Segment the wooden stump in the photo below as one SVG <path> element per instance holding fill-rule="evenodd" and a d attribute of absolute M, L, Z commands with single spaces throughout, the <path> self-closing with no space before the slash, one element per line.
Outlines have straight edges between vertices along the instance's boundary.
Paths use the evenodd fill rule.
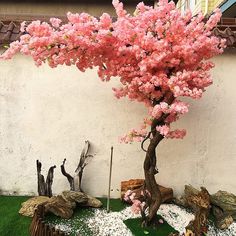
<path fill-rule="evenodd" d="M 131 179 L 127 181 L 122 181 L 121 184 L 121 199 L 123 199 L 125 194 L 128 190 L 136 190 L 141 188 L 142 186 L 143 188 L 144 183 L 144 179 Z"/>
<path fill-rule="evenodd" d="M 143 194 L 142 194 L 144 182 L 144 179 L 129 179 L 131 180 L 121 182 L 121 199 L 124 199 L 124 196 L 127 191 L 130 190 L 134 193 L 135 193 L 135 198 L 138 199 L 142 199 Z M 167 188 L 160 185 L 158 185 L 159 188 L 161 193 L 162 199 L 162 203 L 168 202 L 172 201 L 173 197 L 173 191 L 171 188 Z"/>

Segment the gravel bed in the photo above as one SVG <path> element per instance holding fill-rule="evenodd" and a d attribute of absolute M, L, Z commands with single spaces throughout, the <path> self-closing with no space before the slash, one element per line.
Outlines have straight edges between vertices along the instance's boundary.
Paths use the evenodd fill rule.
<path fill-rule="evenodd" d="M 123 210 L 119 212 L 113 212 L 107 213 L 106 210 L 100 209 L 94 209 L 92 215 L 85 219 L 86 222 L 84 222 L 89 229 L 90 232 L 84 231 L 83 227 L 75 230 L 72 225 L 69 221 L 60 222 L 56 223 L 56 228 L 60 229 L 68 233 L 72 233 L 77 234 L 83 236 L 91 236 L 91 231 L 94 236 L 132 236 L 131 232 L 126 226 L 123 221 L 127 219 L 140 217 L 140 215 L 132 213 L 131 207 L 128 207 Z M 194 218 L 193 214 L 180 207 L 173 204 L 162 204 L 158 212 L 167 222 L 171 226 L 182 234 L 184 233 L 185 229 L 189 222 Z M 236 223 L 234 223 L 226 230 L 217 230 L 212 223 L 209 227 L 209 230 L 207 236 L 236 236 Z M 73 221 L 78 223 L 82 220 L 74 219 Z"/>
<path fill-rule="evenodd" d="M 174 228 L 181 233 L 185 233 L 185 228 L 192 219 L 194 219 L 194 215 L 193 214 L 178 206 L 173 204 L 162 204 L 160 208 L 159 209 L 158 214 L 162 216 L 167 222 L 170 225 Z M 208 236 L 236 236 L 236 224 L 235 222 L 231 224 L 229 228 L 226 230 L 220 230 L 215 227 L 214 226 L 213 222 L 210 223 L 207 235 Z"/>
<path fill-rule="evenodd" d="M 93 231 L 94 235 L 99 236 L 132 236 L 132 235 L 131 231 L 126 227 L 126 225 L 122 222 L 127 219 L 139 217 L 139 215 L 135 214 L 131 211 L 131 207 L 127 207 L 127 208 L 123 210 L 120 212 L 112 212 L 108 213 L 104 210 L 95 210 L 95 216 L 88 220 L 88 227 Z"/>

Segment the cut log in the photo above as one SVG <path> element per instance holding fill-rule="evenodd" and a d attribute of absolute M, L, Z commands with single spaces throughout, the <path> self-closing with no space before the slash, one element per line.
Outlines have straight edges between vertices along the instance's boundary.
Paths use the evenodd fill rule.
<path fill-rule="evenodd" d="M 173 199 L 173 189 L 171 188 L 164 187 L 160 185 L 158 185 L 159 188 L 161 193 L 162 199 L 162 203 L 170 203 Z"/>
<path fill-rule="evenodd" d="M 94 157 L 92 155 L 88 154 L 90 146 L 90 144 L 88 140 L 86 140 L 85 143 L 85 145 L 81 153 L 79 163 L 75 171 L 75 173 L 73 177 L 71 175 L 67 173 L 65 169 L 65 165 L 66 159 L 64 159 L 62 164 L 61 166 L 61 170 L 62 174 L 66 177 L 70 185 L 70 190 L 73 191 L 83 192 L 81 186 L 83 173 L 84 169 L 88 163 L 90 157 Z"/>
<path fill-rule="evenodd" d="M 125 200 L 124 199 L 125 192 L 126 193 L 128 190 L 132 190 L 133 193 L 135 193 L 135 199 L 138 199 L 142 201 L 143 195 L 143 190 L 144 180 L 142 179 L 132 179 L 130 180 L 121 182 L 121 199 Z M 158 185 L 159 188 L 161 193 L 162 199 L 162 203 L 164 203 L 171 202 L 173 198 L 173 191 L 171 188 L 167 188 L 160 185 Z"/>
<path fill-rule="evenodd" d="M 128 190 L 136 190 L 141 188 L 142 186 L 143 188 L 144 183 L 144 179 L 131 179 L 127 181 L 122 181 L 121 184 L 121 199 L 123 199 L 125 194 Z"/>

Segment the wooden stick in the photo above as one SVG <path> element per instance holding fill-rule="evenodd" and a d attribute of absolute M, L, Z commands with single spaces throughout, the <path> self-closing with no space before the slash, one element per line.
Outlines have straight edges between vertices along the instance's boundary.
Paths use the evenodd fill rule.
<path fill-rule="evenodd" d="M 107 213 L 109 213 L 110 209 L 110 198 L 111 186 L 111 182 L 112 168 L 113 153 L 113 147 L 112 145 L 111 150 L 110 164 L 109 179 L 108 194 L 107 203 Z"/>

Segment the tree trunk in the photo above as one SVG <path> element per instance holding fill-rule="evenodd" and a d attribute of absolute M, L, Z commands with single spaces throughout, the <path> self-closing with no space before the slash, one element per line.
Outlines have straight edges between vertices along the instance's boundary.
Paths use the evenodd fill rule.
<path fill-rule="evenodd" d="M 144 187 L 145 205 L 144 209 L 148 208 L 148 215 L 145 214 L 145 212 L 142 212 L 143 226 L 153 225 L 154 226 L 158 224 L 157 217 L 157 212 L 162 202 L 161 192 L 156 181 L 155 176 L 158 172 L 156 165 L 157 160 L 156 155 L 156 150 L 157 146 L 164 137 L 164 136 L 159 133 L 156 129 L 157 126 L 161 126 L 166 124 L 165 121 L 169 114 L 162 114 L 160 118 L 153 120 L 151 127 L 151 133 L 146 137 L 150 137 L 152 135 L 148 148 L 146 152 L 146 156 L 144 162 L 144 168 L 145 182 Z M 175 99 L 172 92 L 168 91 L 162 99 L 158 101 L 154 101 L 153 104 L 155 106 L 161 102 L 165 102 L 170 105 Z"/>
<path fill-rule="evenodd" d="M 158 144 L 164 137 L 159 133 L 157 133 L 152 139 L 150 142 L 146 155 L 144 163 L 145 184 L 146 198 L 146 203 L 149 208 L 149 213 L 144 222 L 145 225 L 154 225 L 158 222 L 155 222 L 157 212 L 159 208 L 162 201 L 161 193 L 155 178 L 155 176 L 158 172 L 156 168 L 156 155 L 155 151 Z"/>

